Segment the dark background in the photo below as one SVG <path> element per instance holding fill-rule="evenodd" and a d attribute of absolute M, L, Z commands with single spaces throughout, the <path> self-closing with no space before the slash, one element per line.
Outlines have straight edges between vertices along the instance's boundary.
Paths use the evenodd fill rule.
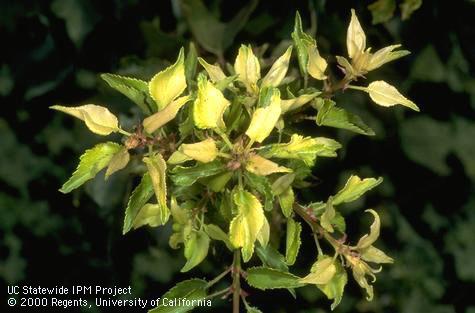
<path fill-rule="evenodd" d="M 124 207 L 132 183 L 127 175 L 114 175 L 105 185 L 102 175 L 67 196 L 56 191 L 73 171 L 82 152 L 104 138 L 92 134 L 78 121 L 48 109 L 53 104 L 73 105 L 94 103 L 106 106 L 119 115 L 123 126 L 137 123 L 133 104 L 100 81 L 98 74 L 104 72 L 120 73 L 147 79 L 176 58 L 179 47 L 186 46 L 194 37 L 177 1 L 138 1 L 39 0 L 35 1 L 0 1 L 0 10 L 0 277 L 2 311 L 6 311 L 7 285 L 70 286 L 75 285 L 132 286 L 134 295 L 147 299 L 159 297 L 176 282 L 192 276 L 211 278 L 231 262 L 216 246 L 207 261 L 187 275 L 178 273 L 184 262 L 181 252 L 168 248 L 169 227 L 154 229 L 143 228 L 121 236 Z M 223 49 L 224 59 L 233 64 L 240 42 L 249 43 L 256 47 L 269 43 L 269 52 L 289 40 L 296 9 L 300 11 L 306 28 L 310 27 L 311 15 L 317 19 L 317 39 L 321 54 L 330 59 L 332 70 L 336 69 L 332 55 L 346 55 L 345 38 L 351 8 L 355 8 L 373 51 L 393 43 L 402 43 L 412 54 L 368 75 L 368 80 L 385 79 L 420 106 L 421 114 L 398 108 L 387 109 L 375 106 L 365 94 L 349 91 L 336 97 L 337 103 L 360 115 L 378 134 L 373 137 L 358 136 L 342 131 L 321 130 L 344 144 L 338 158 L 320 162 L 313 171 L 321 183 L 310 191 L 299 195 L 301 201 L 324 199 L 342 185 L 351 172 L 366 176 L 384 176 L 384 183 L 365 198 L 343 208 L 351 233 L 358 235 L 366 231 L 370 220 L 362 210 L 377 207 L 382 219 L 382 234 L 378 245 L 396 259 L 395 264 L 384 268 L 375 285 L 375 299 L 369 303 L 352 279 L 346 288 L 344 300 L 335 312 L 475 313 L 475 267 L 475 5 L 474 1 L 424 1 L 409 19 L 401 20 L 399 7 L 387 22 L 372 25 L 370 1 L 289 1 L 281 3 L 261 0 L 230 46 Z M 250 302 L 266 312 L 329 312 L 329 303 L 315 287 L 299 289 L 296 301 L 287 292 L 271 291 L 264 293 L 252 290 Z M 247 3 L 236 1 L 205 1 L 212 13 L 226 21 Z M 305 236 L 299 260 L 292 271 L 302 274 L 317 254 L 311 239 Z M 195 41 L 200 55 L 212 61 L 217 58 Z M 229 311 L 224 301 L 215 301 L 214 312 Z"/>

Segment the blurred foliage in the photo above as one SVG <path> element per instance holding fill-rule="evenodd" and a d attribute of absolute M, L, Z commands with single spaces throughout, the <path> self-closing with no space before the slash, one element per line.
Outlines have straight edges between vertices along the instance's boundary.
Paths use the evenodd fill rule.
<path fill-rule="evenodd" d="M 46 109 L 53 104 L 107 103 L 113 112 L 130 112 L 120 117 L 123 126 L 137 123 L 134 106 L 123 96 L 109 91 L 96 73 L 111 72 L 146 78 L 171 63 L 179 47 L 193 40 L 200 56 L 234 60 L 237 42 L 249 42 L 258 47 L 259 53 L 271 59 L 278 54 L 281 41 L 289 41 L 295 10 L 299 10 L 311 33 L 316 33 L 321 54 L 342 53 L 349 9 L 355 7 L 371 42 L 385 45 L 399 41 L 412 55 L 376 74 L 381 79 L 389 78 L 421 106 L 421 115 L 398 109 L 389 112 L 367 104 L 367 99 L 342 94 L 336 101 L 363 116 L 378 135 L 370 139 L 338 131 L 333 134 L 346 146 L 338 162 L 322 161 L 313 174 L 326 183 L 298 196 L 306 200 L 322 199 L 343 184 L 349 169 L 357 169 L 362 175 L 384 176 L 384 183 L 370 195 L 343 208 L 350 214 L 360 207 L 378 207 L 382 220 L 384 249 L 398 261 L 379 277 L 374 302 L 365 302 L 355 284 L 350 284 L 338 312 L 452 312 L 475 313 L 475 302 L 472 296 L 475 279 L 475 160 L 475 26 L 475 2 L 468 0 L 446 1 L 424 0 L 421 7 L 413 11 L 421 1 L 365 1 L 335 1 L 315 0 L 275 4 L 264 2 L 189 1 L 83 0 L 0 2 L 0 36 L 4 45 L 0 62 L 0 97 L 3 109 L 0 119 L 0 246 L 0 289 L 12 284 L 71 285 L 75 284 L 132 285 L 134 295 L 149 299 L 163 294 L 174 282 L 184 278 L 177 272 L 185 262 L 182 256 L 167 247 L 167 238 L 172 229 L 138 230 L 123 237 L 121 233 L 124 198 L 117 188 L 131 189 L 127 174 L 113 178 L 107 187 L 99 176 L 84 189 L 65 197 L 56 190 L 76 165 L 76 156 L 97 141 L 77 122 Z M 302 288 L 296 301 L 284 292 L 258 293 L 263 312 L 286 312 L 290 306 L 296 312 L 324 312 L 328 306 L 322 295 L 313 289 Z M 200 266 L 200 272 L 213 277 L 231 260 L 223 260 L 218 246 L 213 247 L 216 263 L 206 262 Z M 369 224 L 369 220 L 347 232 L 361 234 Z M 303 238 L 303 251 L 311 251 L 312 238 Z M 302 257 L 301 266 L 307 268 L 314 256 Z M 219 302 L 212 309 L 219 311 Z"/>

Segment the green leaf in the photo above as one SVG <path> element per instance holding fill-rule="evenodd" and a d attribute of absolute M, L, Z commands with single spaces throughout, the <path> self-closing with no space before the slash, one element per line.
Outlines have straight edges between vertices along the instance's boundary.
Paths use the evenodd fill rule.
<path fill-rule="evenodd" d="M 355 175 L 350 176 L 345 185 L 333 198 L 333 205 L 337 205 L 341 203 L 351 202 L 357 199 L 363 195 L 363 194 L 377 186 L 383 181 L 382 177 L 377 178 L 379 179 L 371 178 L 362 179 Z"/>
<path fill-rule="evenodd" d="M 332 278 L 328 283 L 324 284 L 318 284 L 317 287 L 326 295 L 329 300 L 333 299 L 334 300 L 331 306 L 331 310 L 334 310 L 338 306 L 341 301 L 344 292 L 344 288 L 347 283 L 348 279 L 346 270 L 342 266 L 339 262 L 334 262 L 335 268 L 336 266 L 336 271 Z"/>
<path fill-rule="evenodd" d="M 140 209 L 134 220 L 133 224 L 133 228 L 136 229 L 144 225 L 148 225 L 152 227 L 155 227 L 166 224 L 169 215 L 163 214 L 162 208 L 159 204 L 155 204 L 147 203 Z"/>
<path fill-rule="evenodd" d="M 361 118 L 341 108 L 335 106 L 335 102 L 328 99 L 317 98 L 315 101 L 315 104 L 318 110 L 316 121 L 317 125 L 322 126 L 326 126 L 344 129 L 352 131 L 360 134 L 372 136 L 375 135 L 374 131 L 365 124 L 361 119 Z"/>
<path fill-rule="evenodd" d="M 190 86 L 193 79 L 196 73 L 198 58 L 197 52 L 195 46 L 193 42 L 190 42 L 188 52 L 185 59 L 185 75 L 188 87 L 189 86 Z"/>
<path fill-rule="evenodd" d="M 400 5 L 401 13 L 403 21 L 404 20 L 408 19 L 412 14 L 412 13 L 418 9 L 419 9 L 422 4 L 423 1 L 421 0 L 404 0 Z"/>
<path fill-rule="evenodd" d="M 285 192 L 290 186 L 293 182 L 295 178 L 295 174 L 294 173 L 290 173 L 281 176 L 274 181 L 271 187 L 272 189 L 272 193 L 277 196 L 278 196 Z"/>
<path fill-rule="evenodd" d="M 209 246 L 210 240 L 209 236 L 203 231 L 192 231 L 189 237 L 185 238 L 184 246 L 185 244 L 184 253 L 187 261 L 181 270 L 181 272 L 186 272 L 190 270 L 203 261 L 206 257 L 208 253 Z"/>
<path fill-rule="evenodd" d="M 286 272 L 275 269 L 263 267 L 254 267 L 249 269 L 248 270 L 246 279 L 249 285 L 255 288 L 263 290 L 269 289 L 288 288 L 296 288 L 301 287 L 305 284 L 299 282 L 300 278 L 288 272 Z"/>
<path fill-rule="evenodd" d="M 184 15 L 194 36 L 199 44 L 206 50 L 219 56 L 234 42 L 234 38 L 236 35 L 246 24 L 250 15 L 254 10 L 258 2 L 257 0 L 250 1 L 248 5 L 242 8 L 228 23 L 224 23 L 218 20 L 205 6 L 201 0 L 186 0 L 181 2 Z"/>
<path fill-rule="evenodd" d="M 101 74 L 101 78 L 106 81 L 108 85 L 118 91 L 124 95 L 140 107 L 144 114 L 150 114 L 151 112 L 148 104 L 153 102 L 150 95 L 147 82 L 137 79 L 113 74 L 105 73 L 106 74 Z"/>
<path fill-rule="evenodd" d="M 158 208 L 159 220 L 162 224 L 162 225 L 166 223 L 170 215 L 170 211 L 167 205 L 167 200 L 166 171 L 166 163 L 161 154 L 157 153 L 143 158 L 143 162 L 146 164 L 152 183 L 157 200 Z"/>
<path fill-rule="evenodd" d="M 217 160 L 207 163 L 199 163 L 192 167 L 188 167 L 178 166 L 174 167 L 171 171 L 171 178 L 176 185 L 181 186 L 190 186 L 195 183 L 198 179 L 215 175 L 220 173 L 226 170 L 225 166 L 221 163 Z"/>
<path fill-rule="evenodd" d="M 262 311 L 255 307 L 252 307 L 247 304 L 247 302 L 245 303 L 246 311 L 248 313 L 263 313 Z"/>
<path fill-rule="evenodd" d="M 395 0 L 378 0 L 367 6 L 369 7 L 367 8 L 371 11 L 372 17 L 372 24 L 375 25 L 373 24 L 383 23 L 388 21 L 393 17 L 396 6 Z"/>
<path fill-rule="evenodd" d="M 126 209 L 124 222 L 123 229 L 123 235 L 130 231 L 133 225 L 135 224 L 136 218 L 140 211 L 153 195 L 154 193 L 152 181 L 149 174 L 145 173 L 142 178 L 141 181 L 131 194 Z"/>
<path fill-rule="evenodd" d="M 296 47 L 300 70 L 303 76 L 307 76 L 308 54 L 308 48 L 312 46 L 316 46 L 316 41 L 309 35 L 303 31 L 301 18 L 298 10 L 295 17 L 294 29 L 291 35 L 292 38 Z"/>
<path fill-rule="evenodd" d="M 191 301 L 194 300 L 203 300 L 206 296 L 206 289 L 207 283 L 205 280 L 197 279 L 192 279 L 184 281 L 177 284 L 171 289 L 164 294 L 161 298 L 161 305 L 154 309 L 147 311 L 150 313 L 183 313 L 188 312 L 198 305 L 198 301 Z M 191 300 L 185 302 L 191 304 L 190 306 L 185 305 L 181 306 L 172 305 L 168 302 L 165 306 L 163 302 L 165 298 L 171 301 L 175 299 L 184 299 Z"/>
<path fill-rule="evenodd" d="M 162 71 L 156 74 L 149 82 L 149 93 L 155 101 L 157 106 L 155 111 L 160 111 L 178 97 L 187 87 L 186 81 L 184 59 L 184 49 L 181 48 L 176 62 Z"/>
<path fill-rule="evenodd" d="M 210 189 L 214 192 L 219 192 L 223 191 L 229 181 L 232 177 L 234 173 L 230 171 L 226 171 L 228 172 L 221 173 L 217 175 L 213 176 L 208 179 L 203 179 L 203 181 L 209 189 Z"/>
<path fill-rule="evenodd" d="M 254 244 L 260 231 L 263 226 L 265 217 L 262 206 L 258 199 L 251 193 L 242 189 L 237 189 L 233 194 L 233 200 L 237 208 L 237 214 L 230 223 L 229 235 L 230 241 L 235 248 L 242 248 L 242 254 L 244 262 L 249 261 L 254 251 Z"/>
<path fill-rule="evenodd" d="M 211 239 L 220 241 L 224 242 L 227 248 L 232 252 L 233 248 L 229 240 L 229 236 L 218 226 L 213 224 L 208 224 L 204 227 L 207 234 L 208 234 Z"/>
<path fill-rule="evenodd" d="M 279 203 L 283 214 L 286 218 L 290 217 L 293 211 L 293 205 L 295 201 L 295 198 L 294 193 L 292 187 L 288 187 L 287 189 L 278 196 Z"/>
<path fill-rule="evenodd" d="M 267 177 L 257 175 L 246 171 L 244 172 L 244 176 L 246 183 L 251 189 L 255 190 L 259 193 L 264 197 L 264 208 L 267 212 L 273 209 L 274 195 L 272 191 L 272 188 L 269 181 Z"/>
<path fill-rule="evenodd" d="M 59 191 L 63 193 L 68 193 L 77 188 L 89 180 L 95 177 L 97 173 L 107 166 L 115 154 L 120 150 L 121 146 L 118 144 L 111 142 L 98 144 L 91 149 L 85 151 L 84 155 L 81 155 L 79 164 L 76 170 L 72 175 L 70 179 L 65 183 L 63 185 Z"/>
<path fill-rule="evenodd" d="M 257 245 L 255 249 L 257 255 L 261 261 L 264 266 L 279 270 L 284 272 L 288 272 L 288 267 L 285 261 L 285 257 L 270 244 L 265 247 L 261 246 L 262 245 Z"/>
<path fill-rule="evenodd" d="M 300 236 L 302 228 L 301 224 L 293 220 L 292 218 L 288 218 L 287 222 L 286 241 L 286 263 L 290 266 L 294 264 L 296 260 L 300 248 L 301 242 Z"/>
<path fill-rule="evenodd" d="M 260 148 L 260 154 L 267 158 L 274 158 L 299 159 L 305 162 L 308 167 L 314 165 L 317 156 L 330 157 L 336 157 L 336 150 L 340 149 L 341 145 L 335 140 L 323 137 L 318 137 L 314 138 L 310 137 L 304 137 L 293 133 L 289 142 L 288 143 L 268 145 Z"/>

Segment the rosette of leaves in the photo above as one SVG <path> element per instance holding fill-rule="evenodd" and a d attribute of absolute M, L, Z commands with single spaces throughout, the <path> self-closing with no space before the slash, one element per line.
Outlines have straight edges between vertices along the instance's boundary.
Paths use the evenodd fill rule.
<path fill-rule="evenodd" d="M 186 261 L 181 272 L 192 270 L 207 257 L 210 245 L 222 244 L 234 255 L 232 264 L 219 276 L 210 280 L 192 279 L 179 283 L 167 293 L 176 297 L 196 299 L 233 295 L 233 312 L 238 312 L 241 300 L 248 312 L 260 312 L 250 305 L 241 287 L 243 277 L 249 286 L 260 289 L 285 288 L 294 294 L 294 289 L 306 285 L 314 285 L 332 300 L 332 310 L 340 303 L 350 270 L 356 282 L 365 290 L 368 301 L 373 298 L 373 288 L 367 277 L 375 281 L 375 275 L 379 270 L 368 264 L 392 263 L 392 259 L 374 245 L 380 233 L 379 216 L 375 210 L 366 210 L 375 217 L 369 232 L 351 246 L 345 232 L 345 218 L 338 209 L 339 205 L 353 201 L 382 182 L 382 178 L 362 178 L 352 175 L 344 187 L 325 201 L 309 204 L 299 203 L 297 189 L 309 187 L 311 170 L 320 158 L 336 157 L 341 145 L 331 138 L 310 136 L 293 132 L 289 125 L 298 123 L 300 115 L 317 110 L 315 127 L 323 126 L 340 128 L 366 135 L 375 134 L 359 117 L 337 106 L 332 99 L 336 92 L 347 87 L 367 92 L 372 100 L 382 106 L 402 105 L 417 110 L 417 106 L 384 81 L 374 81 L 366 87 L 350 85 L 352 81 L 363 78 L 365 73 L 408 53 L 392 51 L 399 46 L 386 47 L 373 54 L 366 47 L 366 37 L 353 10 L 346 40 L 350 61 L 342 57 L 336 59 L 346 74 L 342 80 L 335 82 L 327 72 L 327 61 L 319 53 L 316 40 L 303 31 L 301 19 L 297 12 L 292 38 L 294 43 L 262 74 L 261 63 L 250 45 L 241 45 L 233 65 L 226 70 L 197 56 L 193 48 L 185 55 L 182 48 L 175 63 L 157 74 L 149 81 L 109 74 L 101 76 L 113 88 L 125 95 L 142 109 L 144 117 L 139 126 L 129 132 L 120 127 L 117 117 L 106 108 L 92 104 L 75 107 L 55 106 L 51 107 L 82 120 L 93 133 L 106 136 L 116 131 L 124 136 L 122 143 L 106 142 L 97 145 L 82 155 L 77 169 L 60 190 L 66 194 L 80 186 L 106 167 L 106 178 L 127 166 L 132 156 L 139 160 L 142 177 L 130 196 L 125 212 L 123 233 L 145 226 L 156 227 L 169 222 L 173 224 L 173 232 L 168 242 L 173 249 L 182 248 Z M 298 257 L 303 229 L 300 220 L 308 224 L 310 236 L 314 236 L 316 241 L 315 263 L 304 278 L 294 275 L 289 270 Z M 280 252 L 268 239 L 281 229 L 285 231 L 285 252 Z M 296 51 L 301 77 L 288 77 L 293 51 Z M 213 286 L 229 274 L 233 277 L 227 289 L 212 292 Z M 186 312 L 194 307 L 170 308 L 159 306 L 151 312 Z M 253 258 L 259 259 L 263 266 L 246 268 L 242 266 Z M 332 251 L 323 251 L 318 240 L 327 241 Z M 195 75 L 198 62 L 203 68 Z"/>

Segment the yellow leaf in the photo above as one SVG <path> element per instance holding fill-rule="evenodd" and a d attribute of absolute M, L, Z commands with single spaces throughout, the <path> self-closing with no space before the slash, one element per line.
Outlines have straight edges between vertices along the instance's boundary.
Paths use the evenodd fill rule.
<path fill-rule="evenodd" d="M 100 106 L 92 104 L 88 104 L 83 106 L 73 107 L 68 107 L 56 105 L 49 108 L 51 108 L 71 115 L 79 119 L 83 120 L 88 128 L 94 133 L 101 135 L 108 135 L 119 130 L 118 123 L 118 119 L 107 108 Z"/>
<path fill-rule="evenodd" d="M 175 118 L 180 108 L 184 105 L 190 100 L 190 96 L 184 96 L 175 100 L 169 104 L 162 110 L 144 119 L 143 124 L 145 130 L 150 134 L 167 123 Z"/>
<path fill-rule="evenodd" d="M 415 103 L 401 95 L 395 87 L 383 81 L 377 81 L 370 83 L 366 89 L 370 96 L 373 101 L 382 106 L 388 107 L 398 104 L 408 107 L 416 111 L 419 111 L 419 109 Z"/>
<path fill-rule="evenodd" d="M 226 76 L 220 67 L 221 66 L 216 65 L 212 65 L 206 62 L 203 58 L 199 57 L 198 59 L 199 63 L 203 66 L 212 82 L 216 83 L 226 78 Z"/>
<path fill-rule="evenodd" d="M 175 99 L 185 90 L 187 85 L 186 82 L 184 59 L 184 49 L 181 47 L 177 61 L 173 65 L 156 74 L 149 83 L 149 90 L 150 94 L 157 104 L 157 111 L 160 111 Z"/>
<path fill-rule="evenodd" d="M 270 104 L 266 107 L 262 108 L 258 108 L 254 113 L 251 120 L 249 127 L 246 132 L 246 135 L 251 138 L 251 139 L 260 143 L 266 138 L 267 138 L 273 129 L 279 118 L 281 113 L 281 106 L 280 93 L 278 89 L 273 89 Z"/>
<path fill-rule="evenodd" d="M 136 229 L 142 226 L 147 225 L 154 227 L 160 226 L 161 225 L 165 225 L 166 221 L 161 220 L 162 215 L 161 214 L 161 209 L 160 205 L 156 204 L 152 204 L 148 203 L 150 204 L 146 204 L 141 208 L 134 221 L 133 228 Z M 167 219 L 168 221 L 168 216 Z"/>
<path fill-rule="evenodd" d="M 290 58 L 292 53 L 292 46 L 290 46 L 283 55 L 278 58 L 274 63 L 266 75 L 261 82 L 261 88 L 268 87 L 276 87 L 280 85 L 286 74 L 288 69 L 289 63 Z"/>
<path fill-rule="evenodd" d="M 248 92 L 253 94 L 257 94 L 258 90 L 257 85 L 257 81 L 261 78 L 260 71 L 260 66 L 258 58 L 254 55 L 251 47 L 249 46 L 241 45 L 239 50 L 238 55 L 235 61 L 234 68 L 237 75 L 238 73 L 238 80 L 242 82 L 245 85 Z"/>
<path fill-rule="evenodd" d="M 359 22 L 354 9 L 351 9 L 351 20 L 347 32 L 347 48 L 349 57 L 353 59 L 365 50 L 366 46 L 366 37 L 364 32 Z"/>
<path fill-rule="evenodd" d="M 315 93 L 308 94 L 304 94 L 292 99 L 282 100 L 281 101 L 281 106 L 282 114 L 283 114 L 289 111 L 295 110 L 301 107 L 309 102 L 313 99 L 318 95 L 320 94 L 319 92 L 315 92 Z"/>
<path fill-rule="evenodd" d="M 311 45 L 307 47 L 308 57 L 307 72 L 314 78 L 318 80 L 324 80 L 328 77 L 324 74 L 328 65 L 325 59 L 321 57 L 319 53 L 316 45 Z"/>
<path fill-rule="evenodd" d="M 223 117 L 224 112 L 230 103 L 224 96 L 221 91 L 217 88 L 203 76 L 199 76 L 198 79 L 198 90 L 197 97 L 194 103 L 193 110 L 193 116 L 195 124 L 198 128 L 204 129 L 215 128 L 225 128 Z"/>
<path fill-rule="evenodd" d="M 182 144 L 178 150 L 188 157 L 200 162 L 207 163 L 212 161 L 217 157 L 218 152 L 215 141 L 211 138 L 207 139 L 197 143 L 191 144 Z"/>
<path fill-rule="evenodd" d="M 377 51 L 372 55 L 370 57 L 366 70 L 370 71 L 380 67 L 384 64 L 410 54 L 410 52 L 406 50 L 392 51 L 395 49 L 400 47 L 402 45 L 399 44 L 395 45 L 391 45 L 387 47 L 381 49 Z"/>
<path fill-rule="evenodd" d="M 127 166 L 128 163 L 130 159 L 130 155 L 128 151 L 125 147 L 122 147 L 112 158 L 110 162 L 106 171 L 105 176 L 106 179 L 115 172 L 120 170 Z"/>
<path fill-rule="evenodd" d="M 271 161 L 258 155 L 252 155 L 248 160 L 246 166 L 246 170 L 252 173 L 262 176 L 266 176 L 275 173 L 288 173 L 292 171 L 291 169 L 284 167 L 278 165 L 278 164 Z"/>
<path fill-rule="evenodd" d="M 261 229 L 263 227 L 265 218 L 262 206 L 258 199 L 252 194 L 247 191 L 239 189 L 234 193 L 233 198 L 234 202 L 237 208 L 237 214 L 230 223 L 229 235 L 231 244 L 236 248 L 242 248 L 243 261 L 247 262 L 251 257 L 254 250 L 254 244 Z"/>
<path fill-rule="evenodd" d="M 167 193 L 166 178 L 165 174 L 166 170 L 166 163 L 160 153 L 156 153 L 147 157 L 144 157 L 143 161 L 146 165 L 149 173 L 157 200 L 157 204 L 159 207 L 159 219 L 163 225 L 168 221 L 170 213 L 166 200 Z"/>
<path fill-rule="evenodd" d="M 358 71 L 355 69 L 354 68 L 347 59 L 341 56 L 336 56 L 337 61 L 341 68 L 343 68 L 345 73 L 351 77 L 355 77 L 359 75 Z"/>

